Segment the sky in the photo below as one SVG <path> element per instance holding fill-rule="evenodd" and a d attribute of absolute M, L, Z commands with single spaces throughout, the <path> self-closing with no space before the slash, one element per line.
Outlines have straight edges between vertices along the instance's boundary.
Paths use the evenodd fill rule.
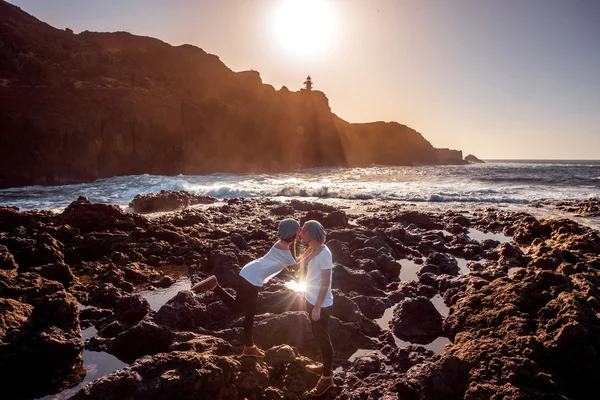
<path fill-rule="evenodd" d="M 158 38 L 173 45 L 192 44 L 218 56 L 233 71 L 258 70 L 264 83 L 300 90 L 307 75 L 311 75 L 315 88 L 327 93 L 333 113 L 350 122 L 397 121 L 418 130 L 435 146 L 459 149 L 485 159 L 600 159 L 600 0 L 218 0 L 52 0 L 9 0 L 29 13 L 57 28 L 70 28 L 76 31 L 124 31 Z"/>

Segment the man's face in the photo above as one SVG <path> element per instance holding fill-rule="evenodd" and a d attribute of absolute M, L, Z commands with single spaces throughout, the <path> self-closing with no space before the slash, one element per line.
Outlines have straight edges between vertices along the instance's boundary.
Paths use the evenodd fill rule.
<path fill-rule="evenodd" d="M 311 237 L 306 228 L 306 225 L 303 225 L 298 234 L 300 240 L 302 244 L 307 244 L 310 242 L 311 238 Z"/>

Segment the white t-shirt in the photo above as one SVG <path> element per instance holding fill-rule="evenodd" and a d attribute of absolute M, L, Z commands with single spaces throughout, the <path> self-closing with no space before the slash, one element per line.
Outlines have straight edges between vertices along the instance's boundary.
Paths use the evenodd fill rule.
<path fill-rule="evenodd" d="M 240 275 L 253 285 L 256 286 L 261 287 L 273 277 L 280 272 L 287 266 L 291 266 L 297 264 L 289 249 L 281 250 L 273 246 L 266 255 L 245 265 L 240 272 Z"/>
<path fill-rule="evenodd" d="M 333 300 L 331 284 L 331 276 L 333 265 L 331 252 L 327 246 L 323 246 L 321 252 L 311 260 L 308 264 L 306 280 L 306 290 L 305 297 L 308 302 L 314 306 L 318 297 L 322 282 L 322 270 L 329 270 L 330 276 L 330 281 L 327 293 L 321 307 L 328 307 L 333 304 Z"/>

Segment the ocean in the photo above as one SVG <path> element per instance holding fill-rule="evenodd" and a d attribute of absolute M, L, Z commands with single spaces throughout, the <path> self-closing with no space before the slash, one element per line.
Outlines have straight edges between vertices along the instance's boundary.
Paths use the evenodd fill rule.
<path fill-rule="evenodd" d="M 563 200 L 570 200 L 600 197 L 600 161 L 536 160 L 489 160 L 485 163 L 457 166 L 385 166 L 379 165 L 366 168 L 317 168 L 301 170 L 291 173 L 247 174 L 227 174 L 217 173 L 200 176 L 163 176 L 149 175 L 123 176 L 103 179 L 90 183 L 59 186 L 33 186 L 0 190 L 0 205 L 15 205 L 23 210 L 40 209 L 61 210 L 80 195 L 87 196 L 91 201 L 117 205 L 126 209 L 135 195 L 159 191 L 163 189 L 178 190 L 221 198 L 244 197 L 299 198 L 309 200 L 318 199 L 329 203 L 342 202 L 346 204 L 359 200 L 411 202 L 427 208 L 446 209 L 450 208 L 499 207 L 532 210 L 529 206 Z"/>

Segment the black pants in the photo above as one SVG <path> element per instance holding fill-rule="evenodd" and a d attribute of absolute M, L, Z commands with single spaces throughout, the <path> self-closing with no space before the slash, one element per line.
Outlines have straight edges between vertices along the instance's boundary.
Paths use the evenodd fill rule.
<path fill-rule="evenodd" d="M 246 346 L 250 347 L 254 345 L 253 338 L 253 329 L 254 317 L 256 313 L 259 287 L 253 285 L 240 276 L 239 279 L 235 298 L 229 294 L 218 284 L 214 291 L 223 301 L 230 310 L 234 312 L 242 312 L 245 314 L 244 325 L 244 342 Z"/>
<path fill-rule="evenodd" d="M 333 349 L 329 334 L 329 322 L 331 310 L 331 307 L 321 308 L 320 320 L 316 321 L 313 320 L 311 314 L 314 308 L 314 306 L 307 301 L 306 304 L 306 308 L 311 324 L 311 329 L 321 353 L 323 361 L 323 376 L 331 376 L 332 372 L 333 354 Z"/>

